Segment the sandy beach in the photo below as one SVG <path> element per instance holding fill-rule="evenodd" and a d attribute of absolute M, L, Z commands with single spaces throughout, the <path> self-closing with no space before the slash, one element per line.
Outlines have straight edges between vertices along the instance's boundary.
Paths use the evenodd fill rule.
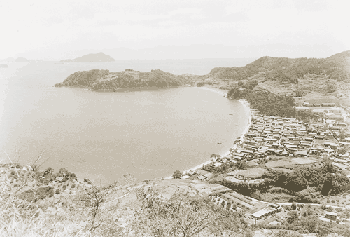
<path fill-rule="evenodd" d="M 244 138 L 249 129 L 251 125 L 251 112 L 249 103 L 245 100 L 244 99 L 240 99 L 239 101 L 244 107 L 245 111 L 249 114 L 248 119 L 248 124 L 245 129 L 242 133 L 240 137 L 241 142 L 245 141 L 244 140 Z M 195 170 L 200 169 L 205 165 L 209 164 L 213 162 L 213 160 L 212 159 L 205 162 L 194 167 L 183 171 L 183 174 L 190 173 L 194 172 Z M 213 92 L 217 93 L 226 97 L 227 91 L 222 90 L 214 88 L 200 87 L 202 89 L 209 90 Z M 228 156 L 230 153 L 230 149 L 223 154 L 218 154 L 222 157 Z M 172 176 L 167 176 L 169 177 L 165 177 L 162 179 L 172 179 Z M 233 148 L 235 147 L 230 147 Z"/>

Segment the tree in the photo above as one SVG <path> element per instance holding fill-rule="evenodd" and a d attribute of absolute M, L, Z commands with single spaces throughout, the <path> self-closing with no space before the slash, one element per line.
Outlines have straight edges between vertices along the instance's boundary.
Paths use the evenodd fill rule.
<path fill-rule="evenodd" d="M 95 224 L 98 222 L 98 217 L 101 211 L 101 205 L 105 200 L 106 193 L 102 191 L 104 190 L 103 189 L 92 186 L 91 188 L 87 189 L 85 189 L 85 193 L 81 198 L 80 196 L 80 200 L 85 202 L 85 207 L 89 208 L 90 220 L 90 226 L 89 231 L 93 231 L 101 225 L 101 221 L 100 220 L 99 224 Z"/>
<path fill-rule="evenodd" d="M 182 175 L 182 172 L 178 170 L 176 170 L 173 175 L 173 178 L 176 179 L 181 179 Z"/>
<path fill-rule="evenodd" d="M 287 213 L 289 214 L 288 215 L 287 220 L 288 224 L 291 224 L 298 220 L 298 216 L 297 211 L 291 211 Z"/>
<path fill-rule="evenodd" d="M 321 193 L 322 195 L 327 196 L 328 196 L 329 192 L 331 191 L 332 187 L 333 176 L 329 173 L 328 173 L 323 185 L 323 187 Z"/>
<path fill-rule="evenodd" d="M 242 160 L 239 160 L 236 164 L 237 169 L 242 170 L 248 169 L 247 168 L 247 166 L 246 161 Z"/>
<path fill-rule="evenodd" d="M 258 81 L 256 80 L 252 80 L 250 81 L 249 81 L 243 86 L 247 89 L 252 90 L 258 85 Z"/>
<path fill-rule="evenodd" d="M 327 81 L 326 88 L 326 92 L 328 93 L 332 93 L 336 91 L 337 89 L 335 84 L 329 81 Z"/>

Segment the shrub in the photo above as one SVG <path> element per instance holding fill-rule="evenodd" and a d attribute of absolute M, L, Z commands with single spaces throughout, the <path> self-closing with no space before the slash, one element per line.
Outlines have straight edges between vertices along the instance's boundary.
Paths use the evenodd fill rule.
<path fill-rule="evenodd" d="M 55 194 L 59 194 L 60 193 L 59 189 L 56 189 Z"/>
<path fill-rule="evenodd" d="M 37 189 L 37 195 L 39 199 L 43 199 L 48 196 L 51 197 L 52 197 L 54 193 L 54 189 L 51 187 L 41 187 Z"/>
<path fill-rule="evenodd" d="M 48 195 L 48 197 L 52 197 L 54 195 L 54 191 L 52 187 L 41 187 L 36 190 L 31 189 L 23 192 L 18 197 L 29 202 L 36 202 L 37 200 L 46 198 Z"/>
<path fill-rule="evenodd" d="M 71 186 L 71 188 L 75 188 L 76 186 L 77 185 L 73 183 Z"/>
<path fill-rule="evenodd" d="M 182 172 L 178 170 L 176 170 L 173 175 L 173 178 L 176 179 L 180 179 L 182 176 Z"/>

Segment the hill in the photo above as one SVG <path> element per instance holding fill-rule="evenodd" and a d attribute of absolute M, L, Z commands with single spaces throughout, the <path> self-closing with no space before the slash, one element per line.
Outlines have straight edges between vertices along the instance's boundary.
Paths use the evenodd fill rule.
<path fill-rule="evenodd" d="M 101 52 L 102 53 L 90 54 L 81 56 L 71 60 L 61 60 L 61 62 L 113 62 L 115 61 L 112 57 Z"/>
<path fill-rule="evenodd" d="M 92 69 L 94 70 L 80 72 L 76 72 L 67 77 L 62 83 L 57 83 L 54 87 L 77 87 L 88 88 L 94 90 L 112 91 L 116 91 L 123 88 L 137 88 L 154 87 L 163 88 L 173 86 L 180 86 L 188 83 L 190 79 L 184 76 L 180 75 L 176 75 L 166 72 L 164 72 L 158 69 L 156 70 L 151 70 L 151 72 L 143 72 L 135 71 L 131 69 L 127 69 L 122 72 L 109 72 L 109 70 L 97 69 Z"/>
<path fill-rule="evenodd" d="M 14 61 L 17 62 L 29 62 L 29 60 L 23 57 L 19 57 Z"/>
<path fill-rule="evenodd" d="M 319 76 L 325 76 L 329 79 L 333 79 L 339 81 L 350 80 L 350 69 L 349 64 L 350 50 L 333 55 L 327 58 L 308 58 L 304 57 L 295 59 L 284 57 L 267 57 L 269 56 L 262 57 L 243 67 L 219 67 L 212 69 L 208 76 L 220 79 L 234 80 L 236 81 L 245 79 L 259 74 L 267 80 L 295 83 L 300 79 L 302 79 L 307 75 L 311 74 Z"/>
<path fill-rule="evenodd" d="M 349 107 L 350 105 L 347 99 L 350 95 L 350 50 L 330 56 L 326 58 L 307 58 L 267 57 L 269 56 L 262 57 L 243 67 L 221 67 L 213 68 L 210 73 L 206 75 L 207 80 L 202 80 L 204 84 L 208 81 L 216 81 L 219 87 L 223 89 L 229 90 L 243 85 L 256 84 L 255 90 L 259 90 L 268 91 L 277 95 L 286 95 L 298 97 L 297 106 L 304 101 L 310 101 L 314 104 L 316 99 L 318 104 L 325 100 L 332 103 L 336 101 Z"/>
<path fill-rule="evenodd" d="M 14 62 L 15 60 L 15 58 L 11 57 L 7 57 L 9 58 L 1 59 L 0 61 L 3 62 Z"/>

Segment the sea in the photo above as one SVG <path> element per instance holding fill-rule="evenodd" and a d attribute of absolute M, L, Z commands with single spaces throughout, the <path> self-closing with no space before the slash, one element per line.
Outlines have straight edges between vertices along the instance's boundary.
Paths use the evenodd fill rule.
<path fill-rule="evenodd" d="M 205 60 L 201 62 L 197 60 L 169 60 L 157 61 L 139 60 L 119 61 L 107 63 L 75 63 L 41 62 L 8 63 L 8 68 L 0 69 L 0 163 L 18 162 L 23 165 L 35 163 L 43 170 L 50 167 L 57 171 L 61 168 L 65 168 L 80 178 L 88 178 L 97 185 L 106 185 L 118 180 L 124 175 L 129 174 L 140 180 L 171 176 L 175 170 L 187 170 L 209 160 L 212 154 L 225 154 L 233 145 L 234 140 L 244 131 L 248 123 L 248 112 L 240 102 L 226 99 L 220 90 L 196 87 L 188 87 L 109 93 L 101 93 L 79 88 L 55 88 L 54 84 L 62 81 L 74 72 L 95 69 L 108 69 L 112 71 L 122 71 L 128 68 L 146 72 L 152 69 L 159 69 L 176 74 L 193 73 L 199 75 L 207 74 L 215 66 L 243 66 L 249 62 L 242 60 Z"/>

